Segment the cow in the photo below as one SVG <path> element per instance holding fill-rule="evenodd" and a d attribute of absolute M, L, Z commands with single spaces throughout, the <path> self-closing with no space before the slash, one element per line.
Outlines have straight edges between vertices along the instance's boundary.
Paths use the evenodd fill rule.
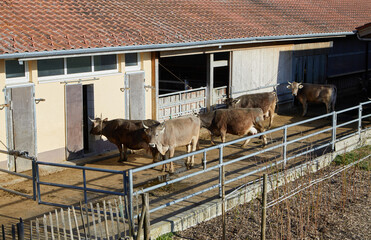
<path fill-rule="evenodd" d="M 227 103 L 228 108 L 260 108 L 263 110 L 264 118 L 265 119 L 269 117 L 270 119 L 268 129 L 270 129 L 272 125 L 276 106 L 277 102 L 277 96 L 275 92 L 264 92 L 262 93 L 248 94 L 240 96 L 234 99 L 232 98 L 227 98 L 225 101 L 226 105 Z"/>
<path fill-rule="evenodd" d="M 156 121 L 148 119 L 143 121 L 141 120 L 135 120 L 117 119 L 109 120 L 106 118 L 102 120 L 101 118 L 95 118 L 92 122 L 92 127 L 89 134 L 98 135 L 102 135 L 106 137 L 109 141 L 116 145 L 120 153 L 119 162 L 127 161 L 127 149 L 137 150 L 141 149 L 150 150 L 153 158 L 154 163 L 159 153 L 156 150 L 149 147 L 149 141 L 144 131 L 143 122 L 149 126 L 160 123 Z"/>
<path fill-rule="evenodd" d="M 179 146 L 187 146 L 187 152 L 195 151 L 198 144 L 200 129 L 200 120 L 198 117 L 191 115 L 168 120 L 162 123 L 151 126 L 146 126 L 146 124 L 143 124 L 145 128 L 145 132 L 150 140 L 149 141 L 149 145 L 154 148 L 158 150 L 160 154 L 166 157 L 166 153 L 169 152 L 169 158 L 172 158 L 174 156 L 175 148 Z M 194 156 L 188 157 L 185 163 L 188 170 L 194 165 Z M 170 173 L 174 173 L 174 165 L 171 161 L 169 171 Z M 164 165 L 162 170 L 165 171 L 166 170 L 166 166 Z"/>
<path fill-rule="evenodd" d="M 303 109 L 302 117 L 307 114 L 307 103 L 324 103 L 326 106 L 326 112 L 328 113 L 335 110 L 335 106 L 337 95 L 337 89 L 335 85 L 326 85 L 316 84 L 304 83 L 300 83 L 293 81 L 295 82 L 288 82 L 287 88 L 292 90 L 292 95 L 296 97 L 302 105 Z"/>
<path fill-rule="evenodd" d="M 264 132 L 264 127 L 263 123 L 264 119 L 264 115 L 261 108 L 237 108 L 235 109 L 219 109 L 206 113 L 202 113 L 199 115 L 201 122 L 201 126 L 209 130 L 211 134 L 211 143 L 214 144 L 213 139 L 214 136 L 220 136 L 223 143 L 225 142 L 226 138 L 226 132 L 234 135 L 243 136 L 248 134 L 253 135 L 259 132 Z M 267 144 L 266 136 L 263 134 L 263 147 Z M 246 147 L 250 139 L 247 139 L 240 147 Z"/>

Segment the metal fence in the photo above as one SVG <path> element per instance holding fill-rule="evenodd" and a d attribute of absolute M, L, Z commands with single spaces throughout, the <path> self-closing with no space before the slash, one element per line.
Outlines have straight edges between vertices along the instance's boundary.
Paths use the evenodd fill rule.
<path fill-rule="evenodd" d="M 362 128 L 362 122 L 366 120 L 370 121 L 371 114 L 364 114 L 365 107 L 371 108 L 371 100 L 353 107 L 287 125 L 266 131 L 253 136 L 248 136 L 207 148 L 141 167 L 124 171 L 120 171 L 62 164 L 43 162 L 34 160 L 33 171 L 34 197 L 37 193 L 37 199 L 40 204 L 44 204 L 63 207 L 68 205 L 47 202 L 42 200 L 42 196 L 43 192 L 41 186 L 49 186 L 82 191 L 84 195 L 84 202 L 88 203 L 88 192 L 112 195 L 127 196 L 128 200 L 128 217 L 132 223 L 138 216 L 138 206 L 135 206 L 135 198 L 144 193 L 148 193 L 161 188 L 187 179 L 196 178 L 200 176 L 206 176 L 213 171 L 218 173 L 218 183 L 212 183 L 208 186 L 178 198 L 173 197 L 170 201 L 158 203 L 150 202 L 150 213 L 155 213 L 160 210 L 208 192 L 219 189 L 219 197 L 221 193 L 223 171 L 225 167 L 232 166 L 255 156 L 275 150 L 279 152 L 279 156 L 264 166 L 253 170 L 249 169 L 246 173 L 240 174 L 236 176 L 229 175 L 230 179 L 225 179 L 224 183 L 227 185 L 235 182 L 273 167 L 284 166 L 298 157 L 313 153 L 319 150 L 334 151 L 336 142 L 352 136 L 358 136 L 362 141 L 362 133 L 370 129 L 370 127 Z M 197 155 L 202 156 L 202 170 L 196 168 L 179 175 L 184 175 L 173 179 L 168 180 L 155 184 L 148 185 L 144 188 L 140 189 L 134 187 L 139 185 L 134 183 L 134 175 L 139 173 L 164 164 L 177 161 L 187 157 Z M 81 171 L 83 186 L 72 185 L 42 181 L 40 174 L 40 166 L 47 166 L 73 169 L 77 171 Z M 232 159 L 225 157 L 223 153 L 225 149 L 246 140 L 264 135 L 275 135 L 279 136 L 278 140 L 269 144 L 266 148 L 246 154 L 239 155 Z M 119 176 L 122 180 L 122 186 L 118 187 L 114 190 L 106 190 L 89 187 L 86 178 L 86 171 L 111 174 Z M 298 135 L 288 133 L 292 128 L 306 124 L 312 124 L 314 121 L 328 119 L 325 127 L 309 133 L 305 132 Z M 296 146 L 301 145 L 303 141 L 312 137 L 322 135 L 327 134 L 322 141 L 304 149 Z M 211 160 L 208 154 L 212 151 L 218 151 L 219 156 L 216 162 Z M 350 125 L 348 131 L 338 132 L 337 129 Z M 349 114 L 357 116 L 349 120 Z M 344 122 L 344 114 L 347 114 L 346 120 Z M 137 212 L 135 215 L 134 210 L 135 208 Z"/>
<path fill-rule="evenodd" d="M 219 196 L 221 196 L 222 189 L 222 179 L 224 168 L 228 166 L 270 151 L 277 150 L 282 154 L 269 164 L 259 168 L 229 179 L 226 179 L 224 183 L 227 185 L 239 180 L 266 170 L 281 165 L 285 167 L 288 162 L 299 157 L 307 155 L 322 150 L 334 151 L 336 143 L 341 140 L 358 134 L 360 141 L 362 137 L 361 133 L 371 128 L 362 128 L 362 120 L 370 119 L 371 114 L 362 114 L 365 106 L 371 107 L 371 100 L 360 104 L 356 106 L 339 111 L 330 113 L 302 121 L 290 124 L 280 127 L 252 136 L 248 136 L 207 148 L 152 164 L 137 168 L 128 170 L 128 182 L 129 216 L 135 217 L 133 211 L 132 199 L 136 196 L 140 194 L 152 192 L 166 186 L 191 178 L 195 178 L 209 174 L 215 170 L 219 170 L 219 182 L 217 183 L 182 197 L 157 205 L 152 205 L 150 209 L 150 214 L 160 210 L 215 189 L 219 189 Z M 165 164 L 183 159 L 194 155 L 202 155 L 202 170 L 194 171 L 183 176 L 160 183 L 141 189 L 134 189 L 134 175 L 152 168 Z M 273 144 L 269 144 L 267 148 L 245 155 L 237 157 L 231 160 L 226 160 L 223 154 L 223 150 L 227 147 L 246 140 L 264 135 L 269 135 L 275 133 L 282 137 L 280 142 Z M 328 126 L 313 133 L 303 134 L 290 139 L 287 132 L 292 128 L 305 124 L 310 124 L 318 120 L 325 120 L 329 118 L 332 120 Z M 312 137 L 321 135 L 327 133 L 330 135 L 324 141 L 304 149 L 299 149 L 295 148 L 288 151 L 288 147 L 297 144 L 301 145 L 301 142 Z M 207 153 L 214 150 L 219 151 L 219 158 L 217 164 L 208 167 Z M 338 123 L 339 116 L 346 113 L 354 113 L 354 111 L 358 111 L 357 117 L 351 120 Z M 338 133 L 336 129 L 356 123 L 356 127 L 351 127 L 349 132 Z"/>

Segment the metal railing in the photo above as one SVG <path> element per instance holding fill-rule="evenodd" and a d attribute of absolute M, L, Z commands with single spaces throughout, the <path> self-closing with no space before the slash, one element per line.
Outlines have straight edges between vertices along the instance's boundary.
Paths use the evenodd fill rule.
<path fill-rule="evenodd" d="M 167 207 L 183 201 L 214 189 L 219 188 L 219 193 L 221 193 L 222 171 L 224 167 L 258 155 L 259 154 L 271 151 L 277 149 L 282 150 L 281 160 L 277 159 L 267 165 L 240 175 L 236 177 L 226 180 L 224 184 L 228 184 L 263 171 L 270 168 L 277 167 L 281 164 L 285 167 L 288 162 L 301 156 L 316 152 L 321 149 L 323 150 L 328 149 L 334 151 L 337 142 L 355 135 L 359 135 L 359 140 L 361 140 L 361 133 L 371 128 L 370 127 L 362 129 L 362 120 L 371 117 L 371 114 L 363 115 L 362 109 L 366 105 L 371 104 L 371 100 L 353 107 L 336 112 L 326 114 L 302 121 L 290 124 L 263 132 L 252 136 L 248 136 L 207 148 L 152 164 L 133 169 L 128 169 L 128 187 L 129 209 L 129 216 L 136 217 L 133 213 L 133 197 L 139 194 L 146 193 L 158 189 L 167 185 L 179 182 L 186 179 L 206 174 L 214 170 L 219 169 L 219 183 L 210 186 L 190 194 L 168 202 L 155 207 L 150 208 L 151 213 L 155 212 Z M 193 156 L 199 154 L 203 156 L 202 163 L 203 169 L 186 175 L 138 190 L 134 191 L 134 174 L 165 164 Z M 224 160 L 223 153 L 224 148 L 245 140 L 279 132 L 282 132 L 282 142 L 259 151 L 227 161 Z M 306 135 L 302 135 L 294 139 L 288 140 L 288 130 L 299 125 L 311 123 L 317 120 L 322 120 L 328 118 L 332 118 L 332 123 L 328 127 Z M 314 146 L 295 154 L 292 156 L 288 156 L 288 146 L 302 141 L 309 138 L 317 136 L 326 133 L 332 134 L 330 138 L 326 143 L 320 145 Z M 219 150 L 219 160 L 217 164 L 207 168 L 207 153 L 213 150 Z M 337 138 L 337 129 L 341 127 L 357 123 L 356 131 Z M 338 124 L 338 116 L 343 113 L 347 113 L 358 110 L 357 118 L 355 119 Z"/>
<path fill-rule="evenodd" d="M 42 190 L 41 192 L 40 186 L 49 186 L 62 188 L 75 190 L 82 191 L 84 196 L 84 203 L 88 203 L 88 195 L 87 197 L 88 192 L 96 193 L 100 193 L 104 194 L 113 195 L 125 196 L 127 187 L 127 172 L 123 171 L 104 169 L 96 168 L 81 166 L 68 165 L 64 164 L 53 163 L 47 162 L 37 161 L 35 166 L 36 178 L 37 195 L 38 203 L 41 204 L 56 206 L 61 207 L 69 207 L 70 205 L 47 202 L 41 200 L 42 194 Z M 40 179 L 40 166 L 47 166 L 65 168 L 81 170 L 82 172 L 82 181 L 83 187 L 78 186 L 74 185 L 62 184 L 50 182 L 42 181 Z M 116 174 L 121 175 L 123 180 L 122 181 L 123 185 L 120 191 L 112 191 L 93 188 L 88 186 L 88 182 L 86 176 L 87 171 L 99 172 L 103 173 Z"/>
<path fill-rule="evenodd" d="M 37 191 L 36 190 L 36 173 L 35 168 L 37 159 L 33 156 L 29 156 L 28 152 L 24 151 L 13 150 L 9 150 L 5 151 L 6 150 L 0 150 L 0 154 L 1 153 L 13 156 L 18 158 L 22 158 L 31 161 L 31 170 L 32 176 L 30 176 L 26 174 L 15 172 L 3 169 L 0 169 L 0 171 L 5 173 L 23 178 L 27 179 L 32 181 L 32 190 L 33 188 L 32 195 L 30 195 L 25 193 L 0 186 L 1 190 L 5 191 L 18 195 L 31 199 L 36 200 Z"/>

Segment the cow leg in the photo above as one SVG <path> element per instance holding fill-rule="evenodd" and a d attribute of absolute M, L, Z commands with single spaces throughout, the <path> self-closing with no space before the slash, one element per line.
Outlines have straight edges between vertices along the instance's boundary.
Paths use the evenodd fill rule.
<path fill-rule="evenodd" d="M 118 162 L 123 162 L 122 155 L 122 145 L 120 144 L 116 144 L 117 147 L 119 151 L 119 158 Z"/>
<path fill-rule="evenodd" d="M 215 138 L 214 134 L 210 133 L 211 143 L 211 145 L 215 145 L 214 140 L 214 136 Z"/>
<path fill-rule="evenodd" d="M 198 146 L 198 139 L 193 139 L 192 142 L 192 152 L 196 151 Z M 194 155 L 190 158 L 192 158 L 191 161 L 191 167 L 195 166 L 194 165 Z"/>
<path fill-rule="evenodd" d="M 253 126 L 244 134 L 247 135 L 253 135 L 257 134 L 257 129 Z M 241 146 L 242 148 L 247 146 L 251 139 L 247 139 Z"/>
<path fill-rule="evenodd" d="M 226 131 L 221 131 L 221 139 L 222 143 L 225 143 L 226 139 Z"/>
<path fill-rule="evenodd" d="M 159 153 L 156 148 L 150 148 L 151 153 L 152 155 L 153 163 L 157 162 L 159 154 Z"/>
<path fill-rule="evenodd" d="M 303 110 L 302 116 L 305 116 L 307 113 L 307 103 L 304 99 L 302 102 Z"/>
<path fill-rule="evenodd" d="M 191 159 L 190 161 L 191 157 L 189 156 L 188 156 L 185 164 L 188 170 L 189 168 L 190 170 L 191 164 Z M 187 152 L 188 153 L 190 153 L 191 149 L 191 143 L 186 146 Z"/>
<path fill-rule="evenodd" d="M 124 155 L 123 161 L 127 161 L 128 160 L 127 157 L 127 148 L 124 144 L 123 147 L 124 145 L 123 153 L 123 157 Z"/>
<path fill-rule="evenodd" d="M 172 158 L 173 157 L 175 152 L 175 148 L 171 147 L 169 150 L 169 158 Z M 169 173 L 174 173 L 175 171 L 173 162 L 171 162 L 170 165 Z"/>
<path fill-rule="evenodd" d="M 262 123 L 258 122 L 260 123 L 258 123 L 255 125 L 253 126 L 259 131 L 257 132 L 261 133 L 265 131 L 263 124 L 262 126 Z M 262 135 L 263 141 L 263 148 L 266 144 L 267 146 L 267 140 L 266 135 Z"/>
<path fill-rule="evenodd" d="M 166 170 L 166 164 L 163 164 L 162 167 L 162 171 L 165 172 Z M 163 160 L 167 160 L 168 159 L 167 154 L 166 152 L 164 156 L 163 154 Z"/>
<path fill-rule="evenodd" d="M 272 125 L 274 116 L 274 111 L 273 110 L 269 110 L 270 120 L 269 124 L 268 129 L 270 129 Z"/>

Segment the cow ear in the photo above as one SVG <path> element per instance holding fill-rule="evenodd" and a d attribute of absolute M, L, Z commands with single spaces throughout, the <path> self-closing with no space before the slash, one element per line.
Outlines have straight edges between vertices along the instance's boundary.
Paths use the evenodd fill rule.
<path fill-rule="evenodd" d="M 104 118 L 106 119 L 103 119 L 103 121 L 108 121 L 108 118 Z"/>
<path fill-rule="evenodd" d="M 304 87 L 301 83 L 298 88 L 301 89 Z"/>
<path fill-rule="evenodd" d="M 286 88 L 290 89 L 291 88 L 291 84 L 290 84 L 286 86 L 288 87 Z"/>

